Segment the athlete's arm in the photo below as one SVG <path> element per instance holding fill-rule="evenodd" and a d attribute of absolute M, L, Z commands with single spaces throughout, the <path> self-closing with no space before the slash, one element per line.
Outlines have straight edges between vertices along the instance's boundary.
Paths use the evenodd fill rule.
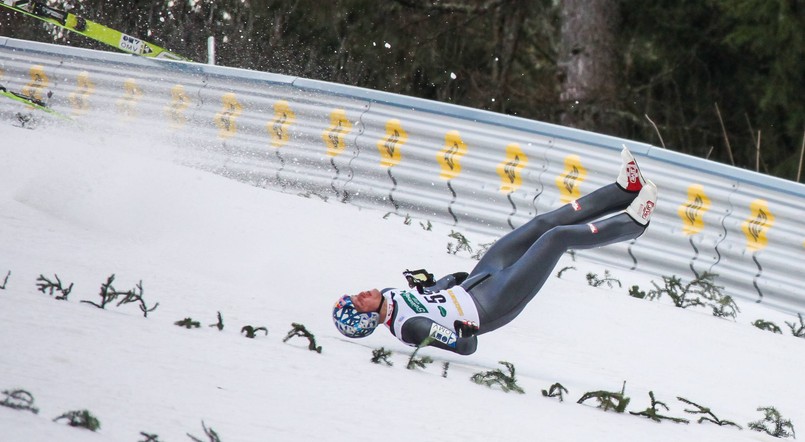
<path fill-rule="evenodd" d="M 465 337 L 459 337 L 455 331 L 447 327 L 442 326 L 430 319 L 425 317 L 415 317 L 406 321 L 401 328 L 402 340 L 407 343 L 415 345 L 419 345 L 429 337 L 434 339 L 428 345 L 463 355 L 468 355 L 474 353 L 477 348 L 477 336 Z"/>
<path fill-rule="evenodd" d="M 459 272 L 455 273 L 449 274 L 443 277 L 438 280 L 431 286 L 425 288 L 430 292 L 436 292 L 448 289 L 456 285 L 460 284 L 467 278 L 468 274 L 465 272 Z"/>

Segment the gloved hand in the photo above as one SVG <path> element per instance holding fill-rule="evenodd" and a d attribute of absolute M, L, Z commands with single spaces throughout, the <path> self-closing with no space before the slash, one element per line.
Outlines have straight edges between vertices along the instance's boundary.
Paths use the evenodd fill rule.
<path fill-rule="evenodd" d="M 469 320 L 455 320 L 454 323 L 454 328 L 459 337 L 468 338 L 476 335 L 479 330 L 479 326 L 476 322 Z"/>
<path fill-rule="evenodd" d="M 408 282 L 410 288 L 416 288 L 420 294 L 425 293 L 425 288 L 434 285 L 435 281 L 433 275 L 424 269 L 414 270 L 415 271 L 407 270 L 402 273 Z"/>

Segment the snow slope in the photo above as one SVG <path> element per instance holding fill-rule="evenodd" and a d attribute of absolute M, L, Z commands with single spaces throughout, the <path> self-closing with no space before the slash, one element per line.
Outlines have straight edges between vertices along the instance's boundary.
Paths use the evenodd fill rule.
<path fill-rule="evenodd" d="M 0 440 L 11 442 L 46 441 L 140 441 L 143 433 L 157 434 L 160 441 L 205 440 L 202 421 L 225 441 L 387 440 L 462 441 L 750 441 L 778 439 L 747 429 L 747 423 L 763 418 L 757 407 L 774 406 L 796 426 L 805 424 L 804 392 L 799 382 L 805 361 L 805 340 L 758 330 L 749 324 L 756 319 L 797 321 L 754 305 L 743 305 L 737 321 L 714 318 L 707 313 L 628 297 L 626 286 L 650 287 L 649 281 L 618 269 L 609 269 L 625 288 L 591 288 L 584 279 L 587 272 L 602 274 L 606 268 L 565 257 L 557 268 L 576 267 L 551 280 L 520 318 L 503 329 L 480 338 L 479 352 L 466 358 L 430 348 L 419 352 L 437 360 L 422 371 L 404 368 L 412 351 L 383 330 L 359 342 L 341 337 L 332 326 L 329 312 L 337 296 L 371 287 L 401 286 L 403 269 L 425 267 L 438 275 L 472 268 L 475 260 L 445 253 L 451 226 L 435 225 L 432 232 L 384 213 L 250 186 L 179 165 L 173 146 L 137 140 L 125 133 L 72 133 L 63 128 L 20 129 L 2 122 L 0 146 L 0 281 L 11 270 L 5 289 L 0 291 L 0 390 L 25 389 L 34 396 L 38 414 L 0 407 Z M 666 415 L 690 419 L 691 424 L 657 423 L 640 416 L 602 411 L 594 401 L 575 403 L 586 391 L 620 391 L 625 380 L 630 412 L 649 408 L 649 390 L 670 407 Z M 146 303 L 160 305 L 146 319 L 133 304 L 101 310 L 80 300 L 99 301 L 99 287 L 113 273 L 115 288 L 126 291 L 142 280 Z M 470 383 L 473 373 L 503 367 L 497 361 L 513 362 L 524 396 Z M 102 424 L 96 433 L 51 421 L 67 411 L 88 409 Z M 711 408 L 719 418 L 737 422 L 744 430 L 698 422 L 677 395 Z M 75 284 L 66 302 L 36 291 L 39 274 Z M 323 353 L 309 352 L 305 338 L 282 341 L 294 321 L 305 325 L 315 335 Z M 370 363 L 373 348 L 392 349 L 392 367 Z M 564 402 L 539 394 L 557 381 L 569 390 Z M 244 325 L 267 327 L 268 333 L 249 340 L 239 332 Z M 177 327 L 174 322 L 189 317 L 202 323 L 196 330 Z M 211 328 L 221 311 L 225 329 Z M 491 240 L 467 235 L 474 245 Z M 442 376 L 443 362 L 450 362 L 446 378 Z"/>

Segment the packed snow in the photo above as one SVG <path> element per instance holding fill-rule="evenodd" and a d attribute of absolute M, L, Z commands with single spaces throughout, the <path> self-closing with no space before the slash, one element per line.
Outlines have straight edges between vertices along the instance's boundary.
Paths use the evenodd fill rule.
<path fill-rule="evenodd" d="M 805 424 L 805 391 L 800 384 L 805 358 L 805 340 L 791 336 L 784 324 L 799 319 L 743 302 L 737 320 L 715 318 L 706 310 L 677 309 L 667 301 L 636 300 L 626 292 L 632 284 L 649 290 L 651 278 L 565 256 L 555 270 L 574 267 L 553 278 L 513 324 L 479 338 L 479 350 L 469 357 L 428 348 L 416 354 L 435 360 L 423 369 L 405 369 L 412 350 L 381 329 L 362 341 L 343 338 L 332 325 L 331 309 L 338 296 L 370 288 L 405 285 L 402 270 L 425 267 L 437 275 L 471 269 L 475 262 L 467 253 L 447 254 L 448 233 L 457 227 L 434 223 L 432 231 L 384 212 L 252 186 L 183 165 L 189 154 L 170 144 L 141 140 L 129 133 L 81 131 L 65 127 L 17 128 L 5 120 L 0 127 L 0 282 L 10 272 L 0 295 L 0 391 L 26 390 L 33 396 L 38 413 L 0 406 L 0 440 L 11 442 L 50 441 L 172 441 L 209 440 L 203 426 L 214 431 L 223 442 L 384 440 L 389 441 L 766 441 L 779 439 L 748 429 L 747 424 L 764 418 L 758 407 L 773 406 L 798 429 Z M 113 274 L 115 289 L 125 291 L 140 285 L 147 307 L 159 306 L 145 317 L 136 304 L 109 305 L 103 310 L 83 301 L 100 302 L 100 287 Z M 472 374 L 504 368 L 500 361 L 513 363 L 523 395 L 470 382 Z M 631 401 L 625 414 L 601 409 L 595 399 L 576 403 L 587 391 L 622 391 Z M 688 419 L 691 423 L 657 422 L 635 414 L 650 407 L 649 391 L 669 408 L 662 415 Z M 73 410 L 88 410 L 102 425 L 95 433 L 54 418 Z M 39 276 L 74 285 L 66 301 L 36 290 Z M 701 422 L 678 397 L 709 407 L 715 416 L 744 428 Z M 293 323 L 303 324 L 314 336 L 322 352 L 309 351 L 307 338 L 295 337 L 283 342 Z M 623 287 L 591 287 L 584 276 L 589 272 L 601 275 L 608 269 Z M 750 325 L 756 319 L 771 320 L 784 328 L 784 334 L 773 334 Z M 371 363 L 374 349 L 392 350 L 391 365 Z M 557 382 L 567 389 L 563 401 L 540 393 Z M 240 331 L 247 325 L 267 328 L 251 339 Z M 189 317 L 201 325 L 191 330 L 174 324 Z M 475 245 L 492 240 L 466 234 Z M 221 312 L 224 330 L 212 326 Z"/>

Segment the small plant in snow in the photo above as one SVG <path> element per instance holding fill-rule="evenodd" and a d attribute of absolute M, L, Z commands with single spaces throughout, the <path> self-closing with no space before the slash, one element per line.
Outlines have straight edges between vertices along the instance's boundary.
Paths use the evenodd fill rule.
<path fill-rule="evenodd" d="M 373 350 L 373 355 L 371 359 L 371 363 L 379 364 L 382 362 L 388 366 L 392 366 L 394 364 L 388 360 L 392 353 L 390 350 L 385 350 L 385 348 L 381 347 L 382 348 Z"/>
<path fill-rule="evenodd" d="M 158 307 L 159 303 L 149 308 L 146 304 L 143 298 L 143 285 L 141 280 L 133 289 L 123 292 L 116 290 L 113 285 L 115 275 L 113 274 L 108 277 L 106 282 L 101 285 L 99 295 L 101 299 L 100 303 L 83 300 L 82 303 L 87 303 L 103 309 L 109 304 L 116 301 L 119 297 L 123 296 L 117 303 L 118 307 L 124 304 L 133 303 L 138 303 L 141 310 L 146 318 L 147 314 L 153 311 Z"/>
<path fill-rule="evenodd" d="M 723 287 L 715 285 L 714 279 L 717 275 L 708 272 L 704 272 L 685 285 L 678 276 L 663 276 L 663 287 L 652 281 L 655 288 L 646 293 L 644 297 L 649 300 L 661 299 L 663 295 L 667 295 L 676 307 L 685 308 L 698 306 L 711 307 L 714 316 L 725 317 L 734 317 L 738 310 L 731 297 L 726 296 L 722 292 Z M 642 294 L 635 285 L 629 293 L 633 296 Z"/>
<path fill-rule="evenodd" d="M 700 424 L 705 421 L 713 423 L 720 426 L 734 426 L 741 430 L 741 426 L 734 423 L 734 422 L 722 420 L 717 417 L 708 407 L 704 407 L 686 399 L 681 397 L 677 397 L 678 400 L 693 406 L 697 408 L 696 410 L 685 409 L 685 412 L 693 414 L 703 414 L 708 416 L 703 416 L 699 418 L 698 423 Z"/>
<path fill-rule="evenodd" d="M 471 258 L 476 260 L 480 260 L 494 243 L 494 240 L 493 242 L 480 244 L 479 248 L 471 257 Z"/>
<path fill-rule="evenodd" d="M 432 231 L 432 223 L 428 220 L 426 224 L 420 222 L 420 226 L 426 231 Z"/>
<path fill-rule="evenodd" d="M 569 270 L 575 270 L 577 269 L 573 266 L 566 266 L 557 272 L 557 278 L 561 278 L 564 273 Z"/>
<path fill-rule="evenodd" d="M 445 361 L 443 364 L 442 369 L 442 377 L 447 379 L 448 371 L 450 363 L 449 361 Z"/>
<path fill-rule="evenodd" d="M 682 423 L 689 424 L 688 420 L 681 418 L 676 418 L 662 415 L 657 408 L 659 406 L 663 408 L 667 411 L 669 411 L 669 409 L 665 403 L 656 400 L 652 390 L 649 393 L 651 404 L 647 409 L 641 412 L 630 412 L 630 414 L 644 416 L 657 422 L 659 422 L 663 419 L 669 420 L 678 423 Z"/>
<path fill-rule="evenodd" d="M 598 408 L 601 408 L 607 411 L 611 409 L 619 413 L 623 413 L 630 402 L 630 398 L 625 396 L 625 381 L 621 392 L 610 392 L 601 390 L 585 393 L 576 403 L 581 404 L 590 399 L 597 399 L 599 403 Z"/>
<path fill-rule="evenodd" d="M 433 362 L 433 359 L 427 356 L 417 359 L 416 356 L 418 352 L 421 348 L 427 347 L 434 339 L 433 337 L 429 336 L 419 344 L 411 355 L 406 366 L 407 369 L 412 370 L 418 368 L 426 368 L 427 365 Z"/>
<path fill-rule="evenodd" d="M 469 242 L 465 236 L 459 232 L 452 230 L 448 236 L 456 240 L 457 244 L 454 246 L 452 242 L 448 242 L 447 246 L 447 250 L 449 254 L 456 255 L 460 251 L 465 251 L 472 254 L 472 248 Z"/>
<path fill-rule="evenodd" d="M 617 283 L 618 287 L 623 287 L 620 281 L 614 278 L 612 278 L 610 272 L 607 270 L 605 270 L 603 278 L 599 278 L 597 274 L 591 272 L 586 274 L 586 278 L 589 285 L 595 287 L 599 287 L 605 284 L 610 288 L 614 288 L 614 283 Z"/>
<path fill-rule="evenodd" d="M 223 331 L 224 325 L 221 312 L 219 310 L 217 313 L 217 323 L 213 324 L 210 324 L 209 327 L 214 327 L 218 328 L 219 331 Z"/>
<path fill-rule="evenodd" d="M 781 438 L 785 438 L 792 437 L 796 439 L 793 425 L 790 420 L 783 419 L 780 413 L 773 407 L 761 407 L 756 410 L 764 412 L 764 419 L 749 423 L 748 427 L 753 430 L 760 432 L 764 432 L 774 437 Z"/>
<path fill-rule="evenodd" d="M 799 326 L 792 322 L 790 323 L 786 321 L 786 325 L 788 325 L 791 331 L 793 336 L 801 338 L 805 338 L 805 324 L 802 314 L 798 314 Z"/>
<path fill-rule="evenodd" d="M 40 275 L 37 279 L 37 286 L 39 291 L 53 296 L 54 292 L 62 293 L 54 299 L 61 300 L 67 300 L 73 286 L 72 282 L 67 288 L 63 287 L 62 283 L 58 276 L 59 275 L 54 275 L 55 281 L 52 281 L 40 274 Z"/>
<path fill-rule="evenodd" d="M 207 437 L 209 442 L 221 442 L 221 440 L 216 432 L 211 428 L 207 428 L 202 420 L 202 426 Z M 188 433 L 187 434 L 188 437 L 195 442 L 205 442 Z"/>
<path fill-rule="evenodd" d="M 241 333 L 242 335 L 245 331 L 247 339 L 248 338 L 255 338 L 257 332 L 262 331 L 264 332 L 267 337 L 268 331 L 266 327 L 258 327 L 256 328 L 250 325 L 247 325 L 242 328 Z"/>
<path fill-rule="evenodd" d="M 735 320 L 738 312 L 740 312 L 739 308 L 731 296 L 725 295 L 714 302 L 710 304 L 712 310 L 713 316 L 724 318 L 731 318 Z"/>
<path fill-rule="evenodd" d="M 650 300 L 660 299 L 664 294 L 671 298 L 675 306 L 681 308 L 687 308 L 693 306 L 704 306 L 704 304 L 696 292 L 691 292 L 691 284 L 683 285 L 680 278 L 676 276 L 667 277 L 663 275 L 664 288 L 652 281 L 656 290 L 650 290 L 646 297 Z"/>
<path fill-rule="evenodd" d="M 136 284 L 135 288 L 125 292 L 117 292 L 118 295 L 122 295 L 124 297 L 117 304 L 117 306 L 130 303 L 138 303 L 140 309 L 147 318 L 147 314 L 153 311 L 158 307 L 159 303 L 157 302 L 154 306 L 149 308 L 146 304 L 143 298 L 143 285 L 141 279 L 138 284 Z"/>
<path fill-rule="evenodd" d="M 200 327 L 200 323 L 198 321 L 194 321 L 192 318 L 188 317 L 182 320 L 174 322 L 175 325 L 187 328 L 187 329 L 198 328 Z"/>
<path fill-rule="evenodd" d="M 322 352 L 322 346 L 316 346 L 315 336 L 308 331 L 307 330 L 304 325 L 296 323 L 292 323 L 292 328 L 287 334 L 283 341 L 286 342 L 293 337 L 298 336 L 307 338 L 309 341 L 308 349 L 312 351 L 316 351 L 318 353 Z"/>
<path fill-rule="evenodd" d="M 9 270 L 3 281 L 2 285 L 0 285 L 0 289 L 5 290 L 8 282 L 8 280 L 11 274 L 11 271 Z"/>
<path fill-rule="evenodd" d="M 557 382 L 550 386 L 549 390 L 541 390 L 543 397 L 558 397 L 561 403 L 563 400 L 563 394 L 569 392 L 566 388 Z"/>
<path fill-rule="evenodd" d="M 18 390 L 5 391 L 1 392 L 6 396 L 0 403 L 0 406 L 3 406 L 18 410 L 25 410 L 30 411 L 35 414 L 38 414 L 39 410 L 33 406 L 34 400 L 33 396 L 25 390 L 17 389 Z"/>
<path fill-rule="evenodd" d="M 508 370 L 508 374 L 498 369 L 477 373 L 472 376 L 471 379 L 474 383 L 484 385 L 491 388 L 494 385 L 499 385 L 504 392 L 513 391 L 522 394 L 526 392 L 516 383 L 515 368 L 513 364 L 505 361 L 499 361 L 499 363 L 505 366 Z"/>
<path fill-rule="evenodd" d="M 760 329 L 765 331 L 769 331 L 778 334 L 782 334 L 782 329 L 774 323 L 770 321 L 766 321 L 762 319 L 758 319 L 751 324 Z"/>
<path fill-rule="evenodd" d="M 67 420 L 67 424 L 74 427 L 84 428 L 94 432 L 101 428 L 100 421 L 87 410 L 77 410 L 73 411 L 67 412 L 56 418 L 52 421 L 57 422 L 63 419 Z"/>
<path fill-rule="evenodd" d="M 422 368 L 422 369 L 426 368 L 428 364 L 430 364 L 434 362 L 432 358 L 426 355 L 420 358 L 416 358 L 416 355 L 419 349 L 418 347 L 412 354 L 406 366 L 407 369 L 412 370 L 418 368 Z"/>
<path fill-rule="evenodd" d="M 629 296 L 634 297 L 640 299 L 645 299 L 647 295 L 648 294 L 644 291 L 640 290 L 639 286 L 635 285 L 634 285 L 630 287 L 629 292 L 628 291 Z"/>
<path fill-rule="evenodd" d="M 144 437 L 146 439 L 137 442 L 160 442 L 157 434 L 149 434 L 144 432 L 140 432 L 140 435 Z"/>
<path fill-rule="evenodd" d="M 95 303 L 91 301 L 82 300 L 81 303 L 87 303 L 95 306 L 104 310 L 106 305 L 112 302 L 117 298 L 118 294 L 115 290 L 112 284 L 115 278 L 114 273 L 108 277 L 106 282 L 101 285 L 99 296 L 102 298 L 100 304 Z"/>

